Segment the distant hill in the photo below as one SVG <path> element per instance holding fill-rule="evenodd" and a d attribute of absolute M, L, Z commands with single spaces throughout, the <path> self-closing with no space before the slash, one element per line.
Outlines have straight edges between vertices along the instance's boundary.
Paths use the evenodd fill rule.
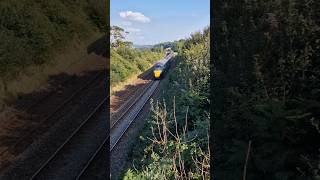
<path fill-rule="evenodd" d="M 152 45 L 134 45 L 133 44 L 134 48 L 139 49 L 150 49 L 154 46 Z"/>

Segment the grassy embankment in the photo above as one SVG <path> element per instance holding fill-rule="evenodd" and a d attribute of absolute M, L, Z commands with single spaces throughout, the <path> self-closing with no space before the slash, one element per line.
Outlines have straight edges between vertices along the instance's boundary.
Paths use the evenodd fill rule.
<path fill-rule="evenodd" d="M 101 37 L 107 26 L 107 17 L 105 17 L 105 5 L 96 0 L 87 1 L 83 0 L 70 1 L 56 0 L 47 1 L 25 0 L 8 0 L 0 2 L 0 37 L 1 41 L 0 46 L 0 109 L 13 102 L 20 93 L 28 93 L 38 88 L 46 83 L 47 78 L 51 75 L 61 73 L 67 71 L 69 67 L 86 60 L 87 45 L 91 42 Z"/>
<path fill-rule="evenodd" d="M 210 159 L 208 145 L 209 115 L 209 64 L 210 58 L 209 47 L 209 30 L 207 27 L 202 33 L 195 33 L 188 39 L 178 42 L 181 48 L 178 48 L 178 56 L 174 59 L 174 63 L 161 88 L 161 102 L 157 101 L 152 101 L 152 112 L 140 137 L 137 141 L 130 155 L 132 161 L 128 162 L 129 166 L 124 179 L 189 179 L 209 179 L 209 163 Z"/>
<path fill-rule="evenodd" d="M 140 50 L 127 47 L 119 47 L 117 48 L 111 48 L 111 61 L 110 65 L 111 65 L 110 71 L 111 89 L 111 93 L 112 93 L 121 89 L 126 85 L 132 82 L 136 79 L 138 75 L 144 72 L 150 68 L 154 63 L 164 57 L 164 52 L 156 52 L 149 50 Z"/>

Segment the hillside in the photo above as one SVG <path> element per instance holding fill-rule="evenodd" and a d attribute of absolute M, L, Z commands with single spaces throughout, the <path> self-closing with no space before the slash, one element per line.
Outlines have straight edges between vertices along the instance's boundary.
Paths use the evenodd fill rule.
<path fill-rule="evenodd" d="M 149 50 L 140 50 L 125 48 L 122 48 L 118 49 L 111 49 L 111 65 L 110 72 L 111 86 L 115 86 L 117 83 L 125 81 L 125 80 L 131 76 L 136 75 L 136 76 L 144 72 L 150 68 L 154 63 L 162 58 L 163 58 L 163 53 L 156 53 Z"/>

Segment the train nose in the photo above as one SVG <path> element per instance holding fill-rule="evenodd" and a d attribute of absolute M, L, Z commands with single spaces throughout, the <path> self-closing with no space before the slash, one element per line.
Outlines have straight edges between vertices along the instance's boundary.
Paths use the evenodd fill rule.
<path fill-rule="evenodd" d="M 161 73 L 161 71 L 159 70 L 155 70 L 154 72 L 154 76 L 155 78 L 159 78 Z"/>

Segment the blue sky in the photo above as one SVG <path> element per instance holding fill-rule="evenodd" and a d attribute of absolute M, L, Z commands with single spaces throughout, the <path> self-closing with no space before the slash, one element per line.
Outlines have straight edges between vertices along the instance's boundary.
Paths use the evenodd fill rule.
<path fill-rule="evenodd" d="M 193 32 L 201 30 L 210 24 L 210 0 L 111 0 L 110 13 L 111 25 L 116 25 L 121 27 L 130 32 L 125 39 L 131 41 L 135 44 L 144 45 L 151 45 L 163 42 L 176 40 L 188 37 Z"/>

